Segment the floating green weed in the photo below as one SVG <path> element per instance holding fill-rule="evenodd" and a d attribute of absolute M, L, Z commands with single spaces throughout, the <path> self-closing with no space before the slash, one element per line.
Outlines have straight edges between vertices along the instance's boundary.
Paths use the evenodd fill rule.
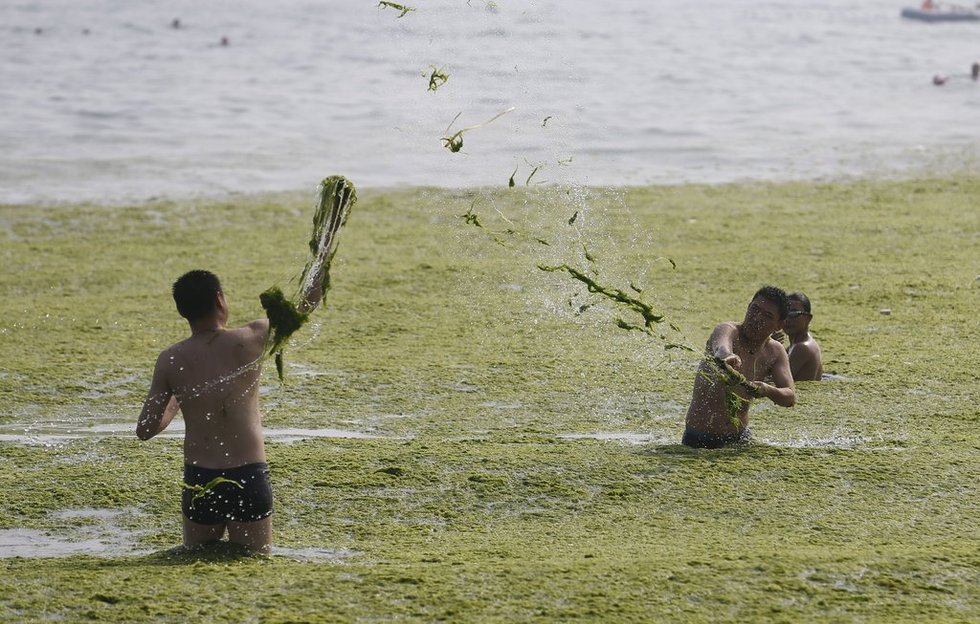
<path fill-rule="evenodd" d="M 465 214 L 458 215 L 465 223 L 483 229 L 497 243 L 506 247 L 507 245 L 506 239 L 509 237 L 516 237 L 546 246 L 550 246 L 550 244 L 546 239 L 526 233 L 518 229 L 514 223 L 497 210 L 498 215 L 510 226 L 502 230 L 492 230 L 484 226 L 479 217 L 474 211 L 475 201 Z"/>
<path fill-rule="evenodd" d="M 382 9 L 387 8 L 394 9 L 401 12 L 396 18 L 402 18 L 408 13 L 416 10 L 416 8 L 385 0 L 380 0 L 377 6 Z"/>
<path fill-rule="evenodd" d="M 437 68 L 433 65 L 430 66 L 431 71 L 428 77 L 428 91 L 435 92 L 448 81 L 449 77 L 444 71 L 444 68 Z"/>
<path fill-rule="evenodd" d="M 665 315 L 656 312 L 652 305 L 636 297 L 621 289 L 601 284 L 594 278 L 582 271 L 566 264 L 552 266 L 544 265 L 537 265 L 540 270 L 548 272 L 564 272 L 586 285 L 588 292 L 604 297 L 619 306 L 640 315 L 642 323 L 629 322 L 621 318 L 616 319 L 617 326 L 628 331 L 638 330 L 651 336 L 664 339 L 664 349 L 681 349 L 689 351 L 694 351 L 688 345 L 664 338 L 663 334 L 657 331 L 657 327 L 666 321 Z M 586 250 L 586 258 L 593 266 L 593 273 L 597 273 L 595 266 L 595 258 Z"/>
<path fill-rule="evenodd" d="M 445 132 L 448 136 L 442 138 L 444 145 L 450 152 L 457 153 L 463 148 L 463 134 L 472 130 L 478 129 L 491 123 L 500 117 L 514 110 L 514 107 L 510 107 L 494 116 L 485 122 L 464 128 L 450 135 L 448 134 L 455 122 L 460 117 L 461 113 L 458 113 L 447 127 Z"/>

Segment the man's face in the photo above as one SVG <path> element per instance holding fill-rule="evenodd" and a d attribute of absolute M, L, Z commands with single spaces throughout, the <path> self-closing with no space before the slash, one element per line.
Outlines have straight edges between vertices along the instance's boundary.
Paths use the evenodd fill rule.
<path fill-rule="evenodd" d="M 811 315 L 805 312 L 803 303 L 792 299 L 789 303 L 789 313 L 787 318 L 784 323 L 785 330 L 789 335 L 794 335 L 806 330 Z"/>
<path fill-rule="evenodd" d="M 779 305 L 762 297 L 756 297 L 748 306 L 742 326 L 744 334 L 752 340 L 759 340 L 782 328 L 783 323 L 779 315 Z"/>

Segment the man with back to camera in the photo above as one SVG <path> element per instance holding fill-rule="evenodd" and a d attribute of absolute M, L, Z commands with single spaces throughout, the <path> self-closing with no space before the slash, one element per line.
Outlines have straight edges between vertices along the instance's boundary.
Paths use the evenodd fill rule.
<path fill-rule="evenodd" d="M 258 397 L 260 364 L 269 331 L 268 319 L 259 319 L 238 328 L 226 328 L 229 311 L 218 277 L 208 271 L 196 270 L 185 274 L 173 283 L 172 294 L 179 313 L 189 322 L 191 336 L 163 350 L 157 359 L 149 391 L 137 424 L 137 437 L 146 441 L 166 429 L 179 409 L 183 411 L 186 429 L 184 438 L 183 539 L 185 547 L 218 541 L 227 529 L 229 540 L 257 552 L 268 552 L 271 542 L 272 491 L 265 451 Z"/>
<path fill-rule="evenodd" d="M 802 291 L 788 295 L 789 312 L 784 324 L 784 332 L 788 336 L 790 343 L 787 349 L 792 376 L 795 381 L 819 381 L 822 377 L 822 354 L 820 346 L 809 332 L 809 326 L 812 319 L 810 299 Z"/>
<path fill-rule="evenodd" d="M 780 288 L 765 286 L 755 293 L 741 322 L 724 322 L 715 327 L 707 342 L 705 354 L 695 377 L 691 403 L 687 412 L 682 443 L 695 448 L 718 448 L 728 444 L 748 441 L 751 437 L 748 425 L 748 410 L 751 399 L 764 397 L 783 407 L 792 407 L 797 399 L 786 350 L 771 335 L 782 327 L 788 313 L 787 295 Z M 735 376 L 723 369 L 728 368 L 746 378 L 744 383 L 731 383 Z M 730 400 L 736 402 L 735 410 L 729 412 Z M 768 377 L 772 377 L 772 383 L 762 382 Z"/>
<path fill-rule="evenodd" d="M 179 409 L 184 413 L 184 483 L 182 501 L 184 546 L 195 546 L 220 540 L 227 529 L 229 540 L 256 552 L 268 553 L 271 543 L 272 491 L 265 451 L 258 392 L 261 363 L 270 330 L 269 319 L 258 319 L 238 328 L 226 328 L 230 312 L 218 278 L 211 271 L 193 270 L 174 281 L 172 293 L 179 313 L 189 322 L 191 336 L 165 349 L 157 359 L 149 391 L 137 424 L 137 437 L 146 441 L 166 429 Z M 322 299 L 322 284 L 319 276 L 301 294 L 299 308 L 306 313 L 313 310 Z"/>

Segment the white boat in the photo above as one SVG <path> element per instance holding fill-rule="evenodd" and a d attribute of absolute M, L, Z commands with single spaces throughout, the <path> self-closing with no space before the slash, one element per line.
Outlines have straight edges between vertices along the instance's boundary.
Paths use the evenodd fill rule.
<path fill-rule="evenodd" d="M 980 20 L 980 10 L 954 5 L 940 5 L 936 4 L 929 8 L 905 8 L 900 12 L 903 18 L 932 22 L 957 21 L 976 21 Z"/>

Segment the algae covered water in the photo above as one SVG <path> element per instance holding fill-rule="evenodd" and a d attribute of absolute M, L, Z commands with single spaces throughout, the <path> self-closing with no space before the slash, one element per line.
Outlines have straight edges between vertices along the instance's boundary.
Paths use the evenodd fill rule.
<path fill-rule="evenodd" d="M 588 189 L 588 212 L 557 221 L 561 233 L 583 227 L 605 281 L 628 274 L 687 341 L 700 343 L 717 321 L 739 317 L 758 282 L 807 286 L 831 381 L 802 384 L 793 410 L 752 407 L 756 443 L 746 448 L 696 452 L 679 444 L 698 354 L 665 349 L 657 338 L 616 326 L 616 311 L 563 273 L 541 271 L 532 261 L 559 246 L 509 238 L 501 245 L 461 216 L 506 214 L 518 227 L 552 223 L 557 212 L 535 207 L 567 206 L 566 189 L 362 191 L 332 267 L 331 308 L 290 348 L 285 386 L 265 370 L 261 399 L 276 497 L 273 557 L 251 558 L 220 550 L 198 555 L 179 552 L 180 435 L 140 444 L 131 433 L 156 354 L 187 331 L 167 298 L 169 284 L 185 265 L 207 264 L 222 276 L 235 324 L 263 314 L 256 294 L 305 260 L 310 197 L 290 194 L 214 202 L 157 202 L 106 210 L 99 205 L 4 208 L 0 316 L 0 620 L 105 619 L 115 621 L 570 621 L 974 621 L 980 618 L 980 541 L 975 520 L 980 514 L 976 298 L 977 178 L 956 177 L 888 182 Z M 754 263 L 731 261 L 751 249 Z M 604 211 L 630 219 L 595 218 Z"/>
<path fill-rule="evenodd" d="M 111 201 L 305 188 L 328 172 L 344 173 L 361 188 L 410 185 L 467 186 L 505 184 L 517 166 L 520 182 L 538 165 L 534 182 L 571 182 L 594 185 L 829 178 L 908 171 L 950 172 L 977 167 L 975 120 L 980 112 L 980 85 L 962 77 L 977 58 L 977 24 L 923 24 L 899 18 L 901 3 L 890 0 L 767 1 L 639 2 L 438 0 L 416 3 L 405 17 L 365 0 L 331 0 L 329 9 L 309 0 L 216 2 L 45 1 L 0 4 L 0 181 L 0 203 L 42 200 Z M 513 105 L 516 111 L 480 132 L 471 133 L 461 154 L 449 154 L 440 143 L 446 126 L 459 113 L 459 128 L 478 123 Z M 428 85 L 437 68 L 449 78 L 434 91 Z M 930 83 L 935 73 L 953 76 L 942 89 Z"/>

